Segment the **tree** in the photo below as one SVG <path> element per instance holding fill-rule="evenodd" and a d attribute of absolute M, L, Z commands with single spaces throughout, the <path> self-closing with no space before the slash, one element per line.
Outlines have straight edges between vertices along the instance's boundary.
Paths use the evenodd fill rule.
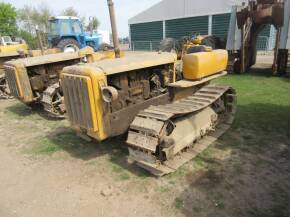
<path fill-rule="evenodd" d="M 24 29 L 31 34 L 32 34 L 33 31 L 35 27 L 34 26 L 32 18 L 33 17 L 34 9 L 31 7 L 27 5 L 26 4 L 23 8 L 18 10 L 18 20 L 22 28 Z"/>
<path fill-rule="evenodd" d="M 36 18 L 36 22 L 37 22 L 39 27 L 42 31 L 47 32 L 48 30 L 48 20 L 52 17 L 52 13 L 50 9 L 47 5 L 42 5 L 39 10 L 38 14 Z"/>
<path fill-rule="evenodd" d="M 86 31 L 92 31 L 90 30 L 94 31 L 92 30 L 97 30 L 100 24 L 99 19 L 98 21 L 97 17 L 90 17 L 89 22 L 89 23 L 86 29 L 88 30 Z"/>
<path fill-rule="evenodd" d="M 17 31 L 16 19 L 17 15 L 16 10 L 11 4 L 7 3 L 2 3 L 1 1 L 0 6 L 0 35 L 14 35 Z"/>
<path fill-rule="evenodd" d="M 36 38 L 36 36 L 32 34 L 27 31 L 23 30 L 19 30 L 18 35 L 20 37 L 26 41 L 29 46 L 30 49 L 34 49 L 38 48 L 37 36 Z"/>
<path fill-rule="evenodd" d="M 70 7 L 66 8 L 64 11 L 63 9 L 62 15 L 65 16 L 70 16 L 79 17 L 79 15 L 77 11 L 72 7 Z"/>
<path fill-rule="evenodd" d="M 63 16 L 67 16 L 78 17 L 83 25 L 84 27 L 85 25 L 86 19 L 85 15 L 84 17 L 80 17 L 79 13 L 72 7 L 70 7 L 66 8 L 66 9 L 62 11 L 61 15 Z"/>
<path fill-rule="evenodd" d="M 52 12 L 51 11 L 47 5 L 42 5 L 37 9 L 31 6 L 30 6 L 25 5 L 22 9 L 18 10 L 18 21 L 22 29 L 30 33 L 31 34 L 35 34 L 36 27 L 37 27 L 42 31 L 47 32 L 48 28 L 48 21 L 51 16 L 52 16 Z"/>

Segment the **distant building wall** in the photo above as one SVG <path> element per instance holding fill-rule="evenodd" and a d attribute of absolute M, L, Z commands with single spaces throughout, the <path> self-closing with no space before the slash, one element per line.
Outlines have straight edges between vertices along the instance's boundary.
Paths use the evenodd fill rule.
<path fill-rule="evenodd" d="M 215 35 L 226 40 L 230 19 L 231 6 L 240 2 L 237 0 L 202 0 L 204 1 L 196 0 L 163 0 L 150 8 L 137 15 L 129 20 L 130 36 L 131 48 L 135 50 L 157 50 L 160 42 L 163 38 L 172 38 L 179 39 L 184 36 L 203 35 Z M 269 48 L 270 34 L 270 26 L 268 26 L 261 32 L 257 45 L 258 49 L 262 49 Z"/>

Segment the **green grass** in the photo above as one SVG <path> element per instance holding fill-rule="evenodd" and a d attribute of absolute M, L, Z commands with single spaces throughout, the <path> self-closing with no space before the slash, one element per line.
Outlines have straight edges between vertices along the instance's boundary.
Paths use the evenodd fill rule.
<path fill-rule="evenodd" d="M 78 151 L 82 152 L 81 148 L 83 143 L 87 143 L 78 137 L 76 135 L 73 131 L 69 131 L 67 132 L 63 132 L 53 136 L 52 137 L 38 138 L 33 142 L 32 146 L 26 149 L 25 152 L 29 154 L 40 155 L 48 155 L 61 151 L 69 151 L 69 152 L 73 151 L 77 152 Z"/>
<path fill-rule="evenodd" d="M 249 185 L 249 181 L 254 182 L 258 180 L 264 184 L 266 194 L 274 194 L 269 199 L 272 204 L 268 211 L 256 207 L 252 203 L 244 207 L 240 214 L 238 214 L 238 208 L 235 216 L 253 216 L 257 217 L 261 216 L 282 217 L 286 216 L 288 203 L 290 197 L 288 189 L 287 182 L 282 180 L 288 180 L 289 174 L 285 173 L 285 165 L 279 164 L 279 161 L 286 163 L 287 159 L 289 166 L 290 140 L 290 78 L 284 77 L 275 77 L 269 74 L 247 73 L 241 74 L 229 75 L 215 80 L 214 83 L 218 84 L 231 86 L 236 90 L 238 98 L 238 107 L 235 120 L 231 129 L 224 135 L 220 138 L 216 147 L 211 147 L 206 151 L 195 158 L 192 162 L 193 165 L 207 171 L 205 179 L 209 179 L 206 183 L 195 184 L 195 180 L 191 183 L 191 187 L 203 192 L 208 197 L 208 201 L 197 201 L 194 206 L 188 206 L 192 202 L 187 199 L 190 193 L 184 192 L 176 197 L 174 204 L 175 207 L 190 216 L 199 216 L 201 204 L 205 207 L 210 206 L 214 206 L 216 210 L 223 213 L 227 211 L 227 207 L 233 202 L 226 197 L 227 192 L 231 191 L 239 193 L 239 187 L 244 188 Z M 221 166 L 218 159 L 215 159 L 214 148 L 221 150 L 231 150 L 232 153 L 229 159 L 222 160 L 227 165 Z M 254 172 L 267 171 L 268 169 L 272 180 L 277 180 L 278 186 L 271 186 L 271 190 L 267 189 L 267 182 L 264 177 L 256 177 Z M 176 180 L 178 179 L 189 173 L 185 165 L 181 170 L 169 176 L 169 180 Z M 255 171 L 248 170 L 242 159 L 250 159 L 249 164 L 255 165 Z M 275 160 L 269 162 L 267 158 Z M 258 155 L 265 156 L 263 159 Z M 229 169 L 222 170 L 224 167 Z M 236 156 L 234 152 L 238 153 Z"/>
<path fill-rule="evenodd" d="M 238 97 L 238 109 L 234 126 L 236 128 L 243 128 L 262 131 L 272 132 L 287 133 L 289 136 L 290 122 L 290 117 L 289 113 L 290 109 L 290 79 L 288 78 L 267 76 L 262 74 L 255 74 L 247 73 L 249 74 L 237 75 L 230 75 L 219 79 L 214 83 L 230 85 L 236 89 Z"/>
<path fill-rule="evenodd" d="M 125 168 L 119 165 L 113 164 L 112 167 L 113 174 L 114 172 L 115 174 L 116 175 L 118 180 L 123 181 L 129 180 L 131 178 L 129 173 L 127 172 Z"/>
<path fill-rule="evenodd" d="M 158 189 L 159 192 L 161 193 L 165 193 L 170 191 L 172 189 L 170 187 L 166 186 L 160 186 Z"/>

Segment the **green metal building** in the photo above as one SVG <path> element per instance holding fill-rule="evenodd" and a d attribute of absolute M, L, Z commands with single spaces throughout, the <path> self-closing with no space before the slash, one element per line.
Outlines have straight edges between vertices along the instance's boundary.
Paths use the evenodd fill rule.
<path fill-rule="evenodd" d="M 157 50 L 161 40 L 165 38 L 172 38 L 179 39 L 184 36 L 199 35 L 215 35 L 226 40 L 230 20 L 230 16 L 233 0 L 163 0 L 137 15 L 129 20 L 130 37 L 131 47 L 132 50 Z M 273 27 L 267 26 L 261 33 L 257 45 L 258 49 L 272 49 L 271 41 L 275 41 L 271 38 L 273 34 Z"/>

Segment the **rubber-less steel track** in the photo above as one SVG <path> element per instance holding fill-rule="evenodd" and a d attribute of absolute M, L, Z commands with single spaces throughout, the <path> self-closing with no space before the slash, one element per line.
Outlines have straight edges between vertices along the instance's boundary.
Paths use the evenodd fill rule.
<path fill-rule="evenodd" d="M 229 128 L 233 121 L 236 108 L 236 96 L 235 92 L 231 87 L 225 86 L 219 86 L 209 85 L 203 87 L 193 94 L 193 95 L 167 105 L 153 106 L 140 112 L 131 124 L 128 136 L 127 142 L 129 149 L 129 159 L 134 161 L 140 166 L 149 171 L 156 176 L 160 176 L 171 173 L 206 149 Z M 195 141 L 188 145 L 184 148 L 172 158 L 168 159 L 164 159 L 160 153 L 162 153 L 161 147 L 170 126 L 174 128 L 174 123 L 181 118 L 185 118 L 189 115 L 197 115 L 207 108 L 212 108 L 218 115 L 218 119 L 213 129 L 204 133 Z M 171 133 L 174 129 L 171 129 Z"/>
<path fill-rule="evenodd" d="M 48 115 L 54 118 L 56 118 L 63 119 L 64 117 L 65 109 L 63 101 L 63 96 L 61 92 L 60 91 L 60 87 L 59 83 L 55 83 L 47 88 L 43 93 L 42 97 L 41 98 L 41 102 L 44 108 Z"/>
<path fill-rule="evenodd" d="M 0 99 L 9 99 L 14 98 L 10 95 L 8 86 L 6 81 L 5 74 L 0 74 Z"/>

